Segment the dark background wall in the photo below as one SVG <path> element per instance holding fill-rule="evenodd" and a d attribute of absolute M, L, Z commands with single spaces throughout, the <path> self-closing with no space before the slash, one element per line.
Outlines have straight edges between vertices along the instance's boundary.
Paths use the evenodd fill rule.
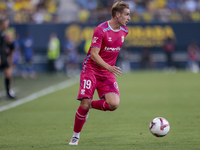
<path fill-rule="evenodd" d="M 132 63 L 132 68 L 139 68 L 139 58 L 140 53 L 144 48 L 148 48 L 151 52 L 153 56 L 158 68 L 164 67 L 165 58 L 163 55 L 163 51 L 162 47 L 164 39 L 170 37 L 176 40 L 175 59 L 178 68 L 183 68 L 186 66 L 187 58 L 187 47 L 191 41 L 196 40 L 200 45 L 200 23 L 148 23 L 150 24 L 144 23 L 146 24 L 128 24 L 129 32 L 128 36 L 126 38 L 122 49 L 126 49 L 133 57 L 130 58 L 130 62 Z M 70 23 L 72 24 L 39 24 L 41 25 L 33 24 L 25 24 L 21 25 L 15 24 L 11 25 L 10 28 L 14 33 L 19 33 L 21 40 L 26 32 L 28 31 L 34 40 L 34 49 L 35 51 L 37 64 L 41 64 L 45 65 L 46 61 L 39 57 L 46 55 L 48 41 L 49 37 L 52 32 L 56 32 L 60 41 L 61 45 L 61 54 L 63 51 L 63 45 L 66 37 L 72 37 L 77 44 L 78 50 L 80 55 L 85 56 L 85 53 L 83 49 L 85 40 L 91 38 L 93 34 L 94 29 L 98 24 L 76 24 Z M 80 57 L 80 63 L 81 63 L 84 57 Z"/>

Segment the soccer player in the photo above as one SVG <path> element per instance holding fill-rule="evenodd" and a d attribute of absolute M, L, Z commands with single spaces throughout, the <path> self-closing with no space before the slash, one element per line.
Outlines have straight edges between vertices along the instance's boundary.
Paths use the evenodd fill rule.
<path fill-rule="evenodd" d="M 99 25 L 94 31 L 91 45 L 86 57 L 84 61 L 80 77 L 80 84 L 79 93 L 77 99 L 81 101 L 78 109 L 75 116 L 74 131 L 72 138 L 69 145 L 77 145 L 80 137 L 80 133 L 88 115 L 89 108 L 91 108 L 103 111 L 113 111 L 117 109 L 119 105 L 120 99 L 119 91 L 117 83 L 115 77 L 119 76 L 123 72 L 121 72 L 119 67 L 115 66 L 117 56 L 121 48 L 125 38 L 128 33 L 128 29 L 126 25 L 130 19 L 130 13 L 129 6 L 125 1 L 121 1 L 113 4 L 111 11 L 112 12 L 112 16 L 111 20 L 105 22 Z M 92 101 L 95 88 L 97 90 L 100 100 Z"/>
<path fill-rule="evenodd" d="M 9 21 L 6 17 L 2 17 L 0 21 L 0 70 L 2 70 L 4 71 L 5 79 L 5 85 L 7 97 L 7 99 L 15 99 L 15 98 L 10 92 L 12 75 L 11 71 L 11 67 L 10 67 L 12 64 L 14 49 L 13 45 L 10 45 L 10 44 L 6 42 L 5 31 L 8 27 L 9 25 Z"/>

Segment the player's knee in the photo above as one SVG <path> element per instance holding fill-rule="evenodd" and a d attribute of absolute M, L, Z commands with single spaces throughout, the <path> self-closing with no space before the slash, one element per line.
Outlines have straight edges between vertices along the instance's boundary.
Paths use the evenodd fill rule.
<path fill-rule="evenodd" d="M 109 104 L 108 104 L 110 108 L 112 111 L 116 110 L 119 106 L 119 102 L 113 102 Z"/>
<path fill-rule="evenodd" d="M 90 105 L 84 104 L 83 104 L 80 106 L 84 109 L 89 109 L 90 107 Z"/>
<path fill-rule="evenodd" d="M 11 79 L 12 75 L 10 69 L 6 69 L 4 70 L 5 76 L 6 78 Z"/>
<path fill-rule="evenodd" d="M 89 109 L 91 104 L 91 100 L 89 99 L 84 99 L 80 102 L 82 103 L 80 104 L 83 109 Z"/>
<path fill-rule="evenodd" d="M 109 106 L 111 111 L 113 111 L 117 109 L 119 107 L 120 99 L 118 95 L 113 93 L 108 93 L 110 94 L 106 94 L 105 97 L 106 101 Z"/>

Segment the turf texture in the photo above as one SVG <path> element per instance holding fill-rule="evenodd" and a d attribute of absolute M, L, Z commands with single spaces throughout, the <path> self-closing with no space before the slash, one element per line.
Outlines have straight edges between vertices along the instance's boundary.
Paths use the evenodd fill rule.
<path fill-rule="evenodd" d="M 121 75 L 117 80 L 120 91 L 120 98 L 121 100 L 119 108 L 113 112 L 105 112 L 91 109 L 89 117 L 83 128 L 78 146 L 69 146 L 68 144 L 72 136 L 75 113 L 79 105 L 79 101 L 76 100 L 79 84 L 76 84 L 70 87 L 38 98 L 33 101 L 27 103 L 0 113 L 0 149 L 11 150 L 30 150 L 34 149 L 45 150 L 128 150 L 152 150 L 195 150 L 200 149 L 200 91 L 200 75 L 181 71 L 174 74 L 168 74 L 161 72 L 157 72 L 139 71 Z M 170 122 L 170 131 L 167 136 L 158 138 L 152 135 L 149 130 L 149 124 L 154 117 L 164 117 Z M 22 89 L 23 81 L 17 85 Z M 39 84 L 42 82 L 35 80 L 35 84 Z M 98 99 L 96 92 L 93 99 Z M 50 79 L 45 82 L 51 82 L 51 78 Z"/>

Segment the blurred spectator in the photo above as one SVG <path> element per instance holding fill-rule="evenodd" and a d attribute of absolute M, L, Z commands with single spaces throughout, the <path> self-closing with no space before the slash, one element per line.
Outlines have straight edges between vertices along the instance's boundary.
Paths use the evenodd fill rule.
<path fill-rule="evenodd" d="M 0 12 L 2 12 L 2 13 L 6 11 L 7 7 L 6 0 L 1 0 L 0 3 Z M 1 17 L 1 16 L 0 15 L 0 17 Z"/>
<path fill-rule="evenodd" d="M 196 9 L 197 4 L 196 0 L 186 0 L 185 3 L 185 7 L 188 12 L 194 12 Z"/>
<path fill-rule="evenodd" d="M 44 22 L 44 19 L 46 11 L 45 9 L 40 8 L 33 14 L 32 18 L 33 16 L 33 21 L 38 24 L 40 24 Z"/>
<path fill-rule="evenodd" d="M 106 20 L 111 18 L 109 10 L 112 5 L 113 1 L 107 0 L 77 0 L 73 1 L 73 0 L 68 1 L 64 0 L 8 0 L 10 1 L 5 0 L 1 0 L 0 5 L 0 15 L 6 15 L 10 16 L 12 22 L 21 24 L 22 23 L 46 23 L 55 22 L 55 23 L 64 21 L 67 19 L 60 19 L 60 17 L 68 17 L 68 13 L 65 15 L 59 13 L 59 9 L 64 9 L 59 6 L 72 5 L 76 5 L 76 9 L 78 7 L 80 8 L 75 11 L 75 15 L 71 21 L 75 21 L 83 23 L 87 23 L 87 21 L 94 23 L 101 22 L 102 20 Z M 130 10 L 132 22 L 178 22 L 191 21 L 200 22 L 200 0 L 123 0 L 130 4 Z"/>
<path fill-rule="evenodd" d="M 143 50 L 141 54 L 141 68 L 144 69 L 151 69 L 155 68 L 155 64 L 153 60 L 149 49 L 147 49 L 147 48 Z"/>
<path fill-rule="evenodd" d="M 174 69 L 173 54 L 173 53 L 175 50 L 175 42 L 172 38 L 168 37 L 167 38 L 164 42 L 163 49 L 165 53 L 166 57 L 166 69 Z"/>
<path fill-rule="evenodd" d="M 155 22 L 153 21 L 160 22 L 173 22 L 194 21 L 200 21 L 199 18 L 199 12 L 200 4 L 199 0 L 123 0 L 130 4 L 130 9 L 132 22 Z M 102 1 L 98 0 L 98 5 L 96 11 L 91 11 L 87 6 L 83 7 L 91 13 L 87 13 L 91 16 L 89 17 L 94 19 L 96 16 L 96 22 L 97 22 L 103 18 L 104 20 L 109 19 L 110 19 L 109 12 L 110 11 L 105 11 L 109 6 L 110 8 L 110 1 L 106 1 L 104 0 Z M 89 1 L 85 0 L 80 3 L 78 3 L 81 7 Z"/>
<path fill-rule="evenodd" d="M 34 54 L 33 49 L 33 44 L 34 42 L 32 37 L 31 37 L 29 32 L 26 32 L 24 38 L 22 40 L 21 44 L 22 54 L 24 58 L 23 62 L 23 66 L 22 75 L 24 78 L 27 78 L 28 74 L 31 78 L 35 78 L 36 77 L 36 73 L 34 68 L 33 59 Z"/>
<path fill-rule="evenodd" d="M 190 14 L 191 20 L 195 22 L 199 22 L 200 20 L 200 12 L 198 11 L 194 11 L 196 12 L 193 12 Z"/>
<path fill-rule="evenodd" d="M 179 14 L 178 9 L 175 9 L 171 10 L 171 12 L 169 16 L 170 21 L 175 22 L 181 22 L 182 21 L 182 17 L 180 13 Z"/>
<path fill-rule="evenodd" d="M 80 7 L 84 7 L 82 8 L 87 9 L 87 0 L 76 0 L 76 2 L 79 6 L 80 4 Z"/>
<path fill-rule="evenodd" d="M 198 73 L 199 71 L 199 67 L 198 63 L 199 57 L 200 49 L 196 42 L 197 41 L 192 41 L 188 47 L 188 66 L 191 72 L 192 71 L 194 73 Z"/>
<path fill-rule="evenodd" d="M 176 0 L 168 0 L 166 4 L 167 7 L 171 10 L 177 9 L 178 5 L 179 2 Z"/>
<path fill-rule="evenodd" d="M 55 61 L 60 57 L 60 42 L 58 38 L 57 39 L 57 34 L 55 33 L 51 33 L 50 37 L 49 38 L 48 49 L 47 49 L 48 65 L 49 73 L 55 73 L 56 71 L 55 65 Z"/>
<path fill-rule="evenodd" d="M 75 42 L 73 41 L 71 37 L 68 37 L 68 40 L 67 38 L 64 44 L 64 51 L 67 57 L 66 68 L 67 75 L 70 76 L 68 77 L 74 76 L 80 73 L 78 62 L 78 57 L 77 46 Z"/>
<path fill-rule="evenodd" d="M 87 3 L 88 10 L 93 11 L 95 11 L 97 8 L 98 4 L 97 0 L 88 0 Z"/>
<path fill-rule="evenodd" d="M 153 15 L 151 13 L 145 12 L 144 12 L 142 16 L 144 22 L 152 22 L 153 20 Z"/>
<path fill-rule="evenodd" d="M 129 1 L 125 1 L 129 4 L 130 10 L 132 13 L 136 8 L 136 4 L 134 0 L 127 0 Z"/>
<path fill-rule="evenodd" d="M 140 21 L 141 19 L 137 11 L 133 11 L 135 12 L 132 12 L 131 17 L 131 21 L 135 23 L 141 22 Z"/>
<path fill-rule="evenodd" d="M 0 5 L 0 14 L 4 13 L 4 15 L 10 16 L 12 22 L 21 24 L 22 23 L 40 23 L 51 22 L 55 20 L 54 17 L 56 15 L 58 6 L 60 0 L 8 0 L 1 0 Z"/>
<path fill-rule="evenodd" d="M 79 21 L 82 23 L 87 23 L 88 19 L 89 19 L 90 13 L 87 9 L 81 8 L 78 15 Z"/>

